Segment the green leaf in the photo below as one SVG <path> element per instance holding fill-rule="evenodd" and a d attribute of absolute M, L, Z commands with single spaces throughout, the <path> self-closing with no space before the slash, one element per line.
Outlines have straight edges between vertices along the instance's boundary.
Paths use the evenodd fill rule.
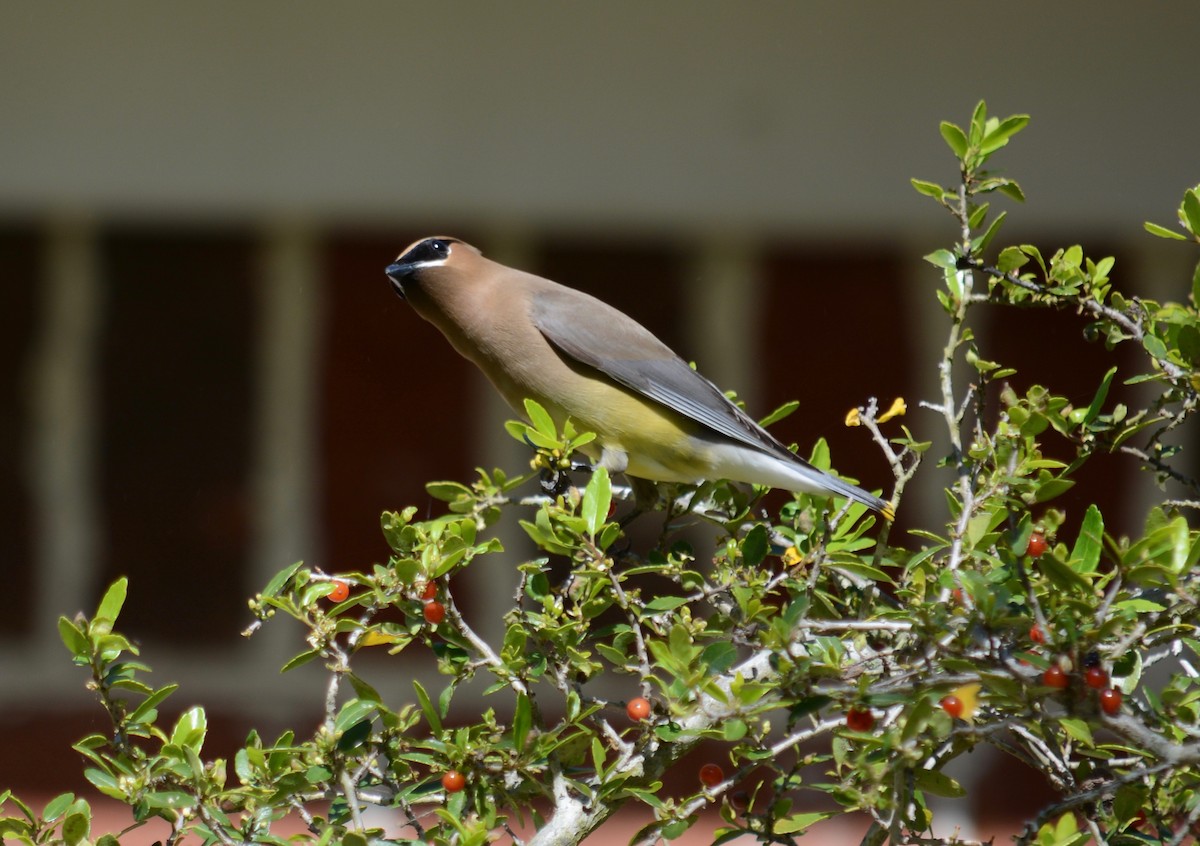
<path fill-rule="evenodd" d="M 978 145 L 982 142 L 987 116 L 986 104 L 984 100 L 980 100 L 973 113 L 970 125 L 969 134 L 970 140 L 973 145 Z"/>
<path fill-rule="evenodd" d="M 960 798 L 966 795 L 966 790 L 954 779 L 939 771 L 920 769 L 916 769 L 915 774 L 916 785 L 919 789 L 937 796 L 952 798 Z"/>
<path fill-rule="evenodd" d="M 168 809 L 179 810 L 194 807 L 197 803 L 196 799 L 187 793 L 175 790 L 177 791 L 162 791 L 145 794 L 142 798 L 146 805 L 154 809 Z"/>
<path fill-rule="evenodd" d="M 981 226 L 989 211 L 990 207 L 990 203 L 985 202 L 975 207 L 970 213 L 968 219 L 968 227 L 973 230 Z"/>
<path fill-rule="evenodd" d="M 648 613 L 655 614 L 672 610 L 687 603 L 687 597 L 669 596 L 658 596 L 645 603 L 644 610 Z"/>
<path fill-rule="evenodd" d="M 1186 190 L 1180 210 L 1182 222 L 1193 235 L 1200 236 L 1200 196 L 1195 188 Z"/>
<path fill-rule="evenodd" d="M 302 652 L 292 658 L 281 668 L 280 673 L 284 673 L 303 665 L 313 660 L 320 654 L 318 650 L 313 649 Z"/>
<path fill-rule="evenodd" d="M 690 667 L 693 659 L 701 649 L 693 645 L 691 634 L 686 626 L 677 623 L 671 628 L 668 637 L 670 655 L 676 659 L 680 667 Z"/>
<path fill-rule="evenodd" d="M 1146 334 L 1142 340 L 1142 345 L 1150 355 L 1157 359 L 1161 360 L 1167 358 L 1167 351 L 1164 342 L 1159 338 L 1150 334 Z"/>
<path fill-rule="evenodd" d="M 591 754 L 593 767 L 597 775 L 602 775 L 604 771 L 604 764 L 606 756 L 605 747 L 598 737 L 593 737 L 591 743 Z"/>
<path fill-rule="evenodd" d="M 1046 554 L 1037 560 L 1037 567 L 1058 587 L 1065 590 L 1076 589 L 1085 592 L 1091 591 L 1091 582 L 1074 569 L 1064 564 L 1051 554 Z"/>
<path fill-rule="evenodd" d="M 725 672 L 736 662 L 738 655 L 737 650 L 733 643 L 727 640 L 721 640 L 708 644 L 702 651 L 700 660 L 711 674 L 720 674 Z"/>
<path fill-rule="evenodd" d="M 1186 519 L 1181 515 L 1172 520 L 1166 529 L 1169 533 L 1171 544 L 1171 552 L 1170 567 L 1175 574 L 1182 575 L 1189 566 L 1189 529 Z"/>
<path fill-rule="evenodd" d="M 981 151 L 984 155 L 988 155 L 1006 145 L 1011 137 L 1021 130 L 1028 124 L 1030 119 L 1028 115 L 1015 115 L 1003 120 L 993 131 L 986 133 L 981 146 Z"/>
<path fill-rule="evenodd" d="M 932 197 L 940 201 L 945 195 L 945 189 L 941 186 L 934 183 L 914 178 L 910 180 L 915 190 L 924 195 Z"/>
<path fill-rule="evenodd" d="M 527 398 L 524 402 L 524 406 L 528 418 L 536 431 L 548 438 L 554 439 L 557 435 L 557 430 L 553 421 L 548 412 L 536 401 Z"/>
<path fill-rule="evenodd" d="M 747 534 L 742 544 L 742 556 L 746 564 L 751 567 L 759 567 L 765 559 L 770 549 L 770 538 L 766 527 L 762 524 L 756 524 Z"/>
<path fill-rule="evenodd" d="M 1098 417 L 1106 400 L 1113 378 L 1118 368 L 1114 366 L 1108 370 L 1102 380 L 1101 384 L 1096 393 L 1084 416 L 1084 423 L 1090 423 Z"/>
<path fill-rule="evenodd" d="M 1019 247 L 1011 246 L 1003 249 L 1000 254 L 997 260 L 997 268 L 1003 273 L 1009 273 L 1018 269 L 1028 262 L 1028 257 Z"/>
<path fill-rule="evenodd" d="M 89 650 L 89 641 L 82 631 L 70 620 L 64 616 L 59 618 L 58 625 L 59 634 L 64 644 L 74 657 L 87 661 Z"/>
<path fill-rule="evenodd" d="M 799 402 L 795 400 L 783 404 L 758 422 L 764 428 L 793 414 L 799 408 Z"/>
<path fill-rule="evenodd" d="M 1062 478 L 1056 478 L 1040 483 L 1035 493 L 1035 500 L 1038 502 L 1047 502 L 1061 495 L 1076 484 L 1073 480 Z"/>
<path fill-rule="evenodd" d="M 56 820 L 65 813 L 70 806 L 75 802 L 75 795 L 72 793 L 64 793 L 57 796 L 48 802 L 44 808 L 42 815 L 43 821 L 52 822 Z"/>
<path fill-rule="evenodd" d="M 514 746 L 518 754 L 524 751 L 526 741 L 532 726 L 532 706 L 529 696 L 522 693 L 518 695 L 516 708 L 514 713 L 512 730 Z"/>
<path fill-rule="evenodd" d="M 187 710 L 180 716 L 173 729 L 170 742 L 181 747 L 190 747 L 197 752 L 202 747 L 207 731 L 207 721 L 204 709 L 200 705 Z"/>
<path fill-rule="evenodd" d="M 472 493 L 470 488 L 458 482 L 450 481 L 433 481 L 427 483 L 425 487 L 427 493 L 438 501 L 453 502 L 465 496 L 470 497 Z"/>
<path fill-rule="evenodd" d="M 119 787 L 117 779 L 110 773 L 95 767 L 85 768 L 84 774 L 85 778 L 102 793 L 110 797 L 124 801 L 127 793 Z"/>
<path fill-rule="evenodd" d="M 331 778 L 333 774 L 328 768 L 322 766 L 314 765 L 308 768 L 305 772 L 305 780 L 310 784 L 318 784 L 322 782 L 326 782 Z"/>
<path fill-rule="evenodd" d="M 966 153 L 968 144 L 967 139 L 961 128 L 954 124 L 944 120 L 940 125 L 940 131 L 942 136 L 956 157 L 963 159 Z"/>
<path fill-rule="evenodd" d="M 350 682 L 355 692 L 356 696 L 360 699 L 372 701 L 378 703 L 382 703 L 382 698 L 378 691 L 371 685 L 355 673 L 347 673 L 346 677 Z"/>
<path fill-rule="evenodd" d="M 924 256 L 924 260 L 933 265 L 951 272 L 956 272 L 957 259 L 953 252 L 944 249 L 940 249 Z"/>
<path fill-rule="evenodd" d="M 833 816 L 838 812 L 832 811 L 823 812 L 808 812 L 795 814 L 777 821 L 772 828 L 774 832 L 780 834 L 796 834 L 804 831 L 811 826 L 816 823 Z"/>
<path fill-rule="evenodd" d="M 90 833 L 90 811 L 86 803 L 81 799 L 73 803 L 61 827 L 61 835 L 67 846 L 74 846 L 86 840 Z"/>
<path fill-rule="evenodd" d="M 378 703 L 367 700 L 351 699 L 341 708 L 334 722 L 334 731 L 340 734 L 372 717 L 378 709 Z"/>
<path fill-rule="evenodd" d="M 1078 538 L 1069 558 L 1070 564 L 1076 571 L 1084 573 L 1094 573 L 1098 564 L 1103 545 L 1103 537 L 1104 525 L 1101 511 L 1092 503 L 1085 514 Z"/>
<path fill-rule="evenodd" d="M 985 233 L 974 240 L 972 245 L 975 251 L 981 252 L 987 249 L 1005 218 L 1007 213 L 1002 211 L 991 223 Z"/>
<path fill-rule="evenodd" d="M 1061 717 L 1058 721 L 1067 734 L 1076 741 L 1091 746 L 1094 742 L 1091 731 L 1086 721 L 1076 718 Z"/>
<path fill-rule="evenodd" d="M 611 501 L 611 485 L 608 472 L 603 466 L 597 466 L 594 470 L 584 493 L 581 508 L 582 513 L 589 535 L 594 539 L 602 526 L 607 522 Z"/>
<path fill-rule="evenodd" d="M 1168 239 L 1179 240 L 1187 240 L 1185 235 L 1157 224 L 1146 221 L 1143 225 L 1146 231 L 1155 236 Z"/>
<path fill-rule="evenodd" d="M 722 723 L 722 735 L 724 740 L 728 742 L 735 742 L 743 738 L 748 732 L 748 726 L 743 720 L 734 718 L 726 720 Z"/>
<path fill-rule="evenodd" d="M 111 624 L 117 620 L 126 598 L 128 579 L 123 577 L 116 580 L 107 590 L 99 605 L 96 615 L 96 620 L 103 620 Z"/>
<path fill-rule="evenodd" d="M 1016 202 L 1025 202 L 1025 196 L 1019 184 L 1011 180 L 1005 180 L 997 187 L 1000 192 Z"/>
<path fill-rule="evenodd" d="M 129 722 L 143 722 L 149 713 L 171 694 L 178 689 L 179 685 L 175 683 L 171 683 L 155 691 L 143 700 L 129 717 Z"/>
<path fill-rule="evenodd" d="M 263 589 L 262 594 L 264 598 L 272 598 L 278 595 L 287 583 L 293 576 L 303 565 L 303 561 L 298 561 L 278 572 L 270 581 L 267 586 Z"/>
<path fill-rule="evenodd" d="M 662 826 L 661 831 L 663 839 L 670 840 L 679 839 L 698 818 L 694 815 L 685 819 L 672 821 Z M 634 842 L 638 842 L 636 837 Z M 658 825 L 654 824 L 651 828 Z"/>
<path fill-rule="evenodd" d="M 442 733 L 443 729 L 442 722 L 427 693 L 423 687 L 418 681 L 414 680 L 413 684 L 421 708 L 432 731 L 436 735 Z"/>
<path fill-rule="evenodd" d="M 1164 606 L 1158 603 L 1145 599 L 1135 598 L 1126 600 L 1115 602 L 1112 607 L 1114 611 L 1126 611 L 1136 615 L 1161 612 L 1165 610 Z M 1135 651 L 1134 655 L 1140 657 Z"/>

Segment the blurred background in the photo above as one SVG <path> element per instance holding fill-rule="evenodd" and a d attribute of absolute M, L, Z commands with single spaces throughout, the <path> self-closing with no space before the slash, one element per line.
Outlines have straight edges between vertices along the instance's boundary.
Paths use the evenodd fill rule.
<path fill-rule="evenodd" d="M 1144 219 L 1171 225 L 1183 189 L 1200 180 L 1200 112 L 1194 105 L 1196 5 L 1185 3 L 842 4 L 677 2 L 581 4 L 226 2 L 162 4 L 137 0 L 120 4 L 5 4 L 0 45 L 0 563 L 8 590 L 0 626 L 0 785 L 57 792 L 84 786 L 71 741 L 106 726 L 57 638 L 56 617 L 90 608 L 115 576 L 132 578 L 122 627 L 139 641 L 159 683 L 180 681 L 175 707 L 205 703 L 217 736 L 239 741 L 251 725 L 310 727 L 319 716 L 319 667 L 279 677 L 275 669 L 304 644 L 284 621 L 245 641 L 246 602 L 277 570 L 298 559 L 335 571 L 386 560 L 378 513 L 410 504 L 436 512 L 422 485 L 432 479 L 471 480 L 476 465 L 524 470 L 529 455 L 500 426 L 510 415 L 468 364 L 391 292 L 382 268 L 416 237 L 454 233 L 498 259 L 592 292 L 633 315 L 760 415 L 793 398 L 802 408 L 774 431 L 806 454 L 819 436 L 831 439 L 835 466 L 870 487 L 891 489 L 886 464 L 863 432 L 842 427 L 844 412 L 872 397 L 909 399 L 908 424 L 922 437 L 936 437 L 939 419 L 916 405 L 932 393 L 945 328 L 933 292 L 940 277 L 920 256 L 954 242 L 954 221 L 909 186 L 910 176 L 952 184 L 957 169 L 936 128 L 944 118 L 964 125 L 981 97 L 994 115 L 1030 112 L 1032 125 L 993 161 L 1027 192 L 999 239 L 1115 256 L 1117 287 L 1152 297 L 1184 299 L 1195 254 L 1142 232 Z M 1084 344 L 1075 317 L 1010 311 L 980 315 L 982 353 L 1085 403 L 1110 363 L 1132 376 L 1137 360 Z M 1061 504 L 1076 516 L 1096 500 L 1111 528 L 1137 528 L 1153 481 L 1114 459 L 1101 463 Z M 487 632 L 511 597 L 512 568 L 496 563 L 454 591 Z M 941 478 L 931 463 L 901 508 L 901 527 L 942 522 Z"/>

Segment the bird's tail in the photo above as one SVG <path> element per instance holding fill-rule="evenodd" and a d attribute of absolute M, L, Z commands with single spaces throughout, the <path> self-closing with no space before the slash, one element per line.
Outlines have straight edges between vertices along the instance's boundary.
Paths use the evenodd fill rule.
<path fill-rule="evenodd" d="M 860 503 L 878 512 L 889 521 L 894 520 L 894 507 L 890 502 L 815 467 L 789 452 L 788 459 L 740 444 L 724 444 L 712 451 L 710 456 L 716 463 L 716 476 L 742 482 L 767 485 L 796 492 L 839 495 Z"/>

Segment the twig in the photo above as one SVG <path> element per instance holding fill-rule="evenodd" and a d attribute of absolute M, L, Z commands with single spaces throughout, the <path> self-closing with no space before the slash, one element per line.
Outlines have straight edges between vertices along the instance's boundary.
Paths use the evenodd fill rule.
<path fill-rule="evenodd" d="M 355 783 L 348 770 L 342 769 L 340 776 L 340 782 L 349 807 L 352 822 L 356 830 L 361 832 L 366 829 L 361 815 L 361 811 Z"/>

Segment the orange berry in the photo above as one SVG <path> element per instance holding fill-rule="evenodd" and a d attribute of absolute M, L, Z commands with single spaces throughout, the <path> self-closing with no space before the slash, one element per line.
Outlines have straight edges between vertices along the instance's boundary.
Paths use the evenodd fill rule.
<path fill-rule="evenodd" d="M 651 713 L 652 708 L 650 701 L 643 697 L 637 697 L 630 700 L 627 704 L 627 715 L 630 720 L 635 722 L 639 722 L 646 719 Z"/>
<path fill-rule="evenodd" d="M 708 787 L 713 787 L 724 781 L 724 774 L 722 768 L 718 765 L 714 763 L 707 763 L 702 765 L 699 771 L 699 778 L 702 784 Z"/>
<path fill-rule="evenodd" d="M 861 707 L 854 707 L 849 710 L 846 715 L 846 726 L 853 731 L 862 732 L 867 732 L 871 731 L 875 723 L 875 719 L 869 708 Z"/>
<path fill-rule="evenodd" d="M 1028 542 L 1027 551 L 1027 555 L 1033 558 L 1039 558 L 1048 550 L 1048 543 L 1043 533 L 1036 531 L 1031 534 Z"/>
<path fill-rule="evenodd" d="M 1045 670 L 1042 677 L 1043 684 L 1049 687 L 1059 689 L 1065 689 L 1069 684 L 1069 678 L 1067 673 L 1059 664 L 1053 664 Z"/>
<path fill-rule="evenodd" d="M 1046 642 L 1046 638 L 1045 634 L 1037 624 L 1034 624 L 1029 631 L 1029 639 L 1033 642 L 1039 644 L 1043 644 Z"/>
<path fill-rule="evenodd" d="M 332 580 L 333 589 L 327 594 L 327 598 L 334 603 L 341 602 L 348 598 L 349 594 L 349 586 L 345 581 L 339 580 Z"/>
<path fill-rule="evenodd" d="M 431 601 L 425 604 L 423 611 L 423 615 L 426 621 L 432 625 L 439 625 L 445 618 L 445 607 L 439 602 L 435 601 Z"/>
<path fill-rule="evenodd" d="M 427 602 L 436 599 L 438 589 L 435 581 L 432 580 L 427 582 L 423 590 L 421 597 L 422 600 Z"/>
<path fill-rule="evenodd" d="M 951 694 L 944 697 L 940 700 L 940 704 L 944 711 L 953 718 L 957 719 L 963 714 L 963 703 L 958 697 Z"/>
<path fill-rule="evenodd" d="M 445 773 L 442 778 L 442 785 L 446 792 L 451 793 L 455 793 L 461 791 L 465 786 L 466 781 L 464 775 L 460 772 L 456 770 L 450 770 Z"/>

